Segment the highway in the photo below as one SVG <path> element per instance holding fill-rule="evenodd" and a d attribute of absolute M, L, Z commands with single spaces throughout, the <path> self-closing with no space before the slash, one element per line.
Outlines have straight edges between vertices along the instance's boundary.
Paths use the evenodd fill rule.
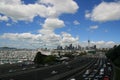
<path fill-rule="evenodd" d="M 60 64 L 49 66 L 38 68 L 31 68 L 32 66 L 27 67 L 24 71 L 22 68 L 20 71 L 20 67 L 18 71 L 10 72 L 9 72 L 5 74 L 1 74 L 0 77 L 1 80 L 73 80 L 71 79 L 78 80 L 94 80 L 94 79 L 98 74 L 99 76 L 100 69 L 104 66 L 102 65 L 107 64 L 107 62 L 105 58 L 97 56 L 85 56 L 81 57 L 78 57 L 73 60 L 69 62 L 65 62 Z M 84 78 L 83 76 L 86 70 L 90 70 L 89 74 L 87 74 Z M 92 75 L 93 75 L 93 77 L 89 77 Z M 106 73 L 108 72 L 107 70 Z"/>

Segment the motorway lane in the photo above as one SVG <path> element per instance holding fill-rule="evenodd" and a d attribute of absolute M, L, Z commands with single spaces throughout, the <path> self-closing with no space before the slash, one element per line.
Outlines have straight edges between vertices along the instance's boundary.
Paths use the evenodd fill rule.
<path fill-rule="evenodd" d="M 96 59 L 94 58 L 90 58 L 92 59 L 88 61 L 90 62 L 88 62 L 83 65 L 79 66 L 76 68 L 72 70 L 70 70 L 64 73 L 51 77 L 50 77 L 44 80 L 66 80 L 66 79 L 74 74 L 79 71 L 83 69 L 89 65 L 90 65 L 96 61 Z M 79 63 L 78 62 L 78 64 L 79 64 Z"/>
<path fill-rule="evenodd" d="M 68 65 L 62 64 L 58 65 L 60 66 L 49 67 L 44 69 L 39 69 L 24 71 L 16 73 L 9 73 L 11 74 L 0 76 L 4 79 L 3 80 L 15 79 L 13 80 L 42 80 L 48 77 L 54 76 L 55 74 L 54 75 L 50 73 L 54 70 L 58 71 L 58 74 L 65 72 L 69 70 L 66 66 L 68 66 Z M 80 66 L 81 65 L 82 65 L 90 61 L 92 59 L 85 58 L 81 58 L 79 59 L 80 58 L 76 59 L 70 63 L 69 66 L 71 66 L 73 69 Z M 79 63 L 81 64 L 78 64 Z"/>
<path fill-rule="evenodd" d="M 71 79 L 79 80 L 83 80 L 83 77 L 82 76 L 86 70 L 90 69 L 88 68 L 93 69 L 94 68 L 93 65 L 96 64 L 97 60 L 98 62 L 99 60 L 97 57 L 93 62 L 86 67 L 78 71 L 71 76 L 66 77 L 66 78 L 60 80 L 73 80 Z"/>
<path fill-rule="evenodd" d="M 104 77 L 107 76 L 108 76 L 109 79 L 107 80 L 112 80 L 112 76 L 113 78 L 112 73 L 112 68 L 110 64 L 109 65 L 107 64 L 111 62 L 106 61 L 106 58 L 102 58 L 97 62 L 99 62 L 98 66 L 95 67 L 94 65 L 88 69 L 85 70 L 90 70 L 92 71 L 88 74 L 90 75 L 88 75 L 84 78 L 82 78 L 82 75 L 86 72 L 82 73 L 76 73 L 76 75 L 74 75 L 70 78 L 66 80 L 73 80 L 71 79 L 80 80 L 104 80 Z M 104 74 L 101 74 L 101 70 L 103 70 L 102 73 Z"/>
<path fill-rule="evenodd" d="M 8 64 L 0 65 L 0 75 L 3 75 L 9 73 L 10 69 L 12 72 L 20 71 L 24 68 L 28 69 L 36 65 L 31 64 L 22 66 L 20 66 L 24 63 L 17 63 L 15 64 Z"/>
<path fill-rule="evenodd" d="M 93 70 L 97 70 L 97 69 L 99 66 L 101 59 L 102 58 L 98 58 L 97 61 L 86 68 L 81 72 L 79 73 L 75 76 L 73 77 L 77 80 L 81 80 L 79 79 L 84 80 L 83 76 L 87 69 L 88 70 L 89 70 L 91 74 Z M 88 74 L 87 76 L 89 76 Z"/>

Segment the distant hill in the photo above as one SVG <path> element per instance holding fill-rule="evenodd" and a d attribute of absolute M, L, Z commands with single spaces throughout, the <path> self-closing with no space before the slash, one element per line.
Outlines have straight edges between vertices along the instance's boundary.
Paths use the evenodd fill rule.
<path fill-rule="evenodd" d="M 16 49 L 18 48 L 6 47 L 0 47 L 0 49 Z"/>

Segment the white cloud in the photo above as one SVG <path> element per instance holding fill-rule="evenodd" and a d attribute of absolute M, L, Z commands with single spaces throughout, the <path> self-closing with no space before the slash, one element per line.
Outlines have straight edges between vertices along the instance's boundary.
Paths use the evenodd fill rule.
<path fill-rule="evenodd" d="M 90 30 L 94 30 L 99 28 L 99 26 L 97 25 L 93 26 L 90 26 L 90 28 L 89 26 Z"/>
<path fill-rule="evenodd" d="M 60 35 L 54 34 L 43 35 L 39 34 L 23 33 L 4 33 L 4 34 L 0 36 L 0 39 L 4 39 L 11 40 L 11 42 L 6 44 L 6 42 L 0 42 L 1 44 L 5 43 L 3 44 L 7 46 L 14 44 L 14 47 L 18 47 L 18 45 L 21 49 L 21 47 L 34 48 L 41 48 L 45 47 L 50 48 L 55 48 L 58 46 L 56 45 L 61 45 L 63 46 L 71 44 L 76 45 L 80 44 L 82 47 L 88 46 L 88 42 L 87 41 L 79 42 L 79 38 L 78 37 L 74 37 L 70 34 L 65 32 L 62 32 Z M 98 49 L 99 48 L 110 48 L 114 46 L 115 45 L 119 45 L 113 41 L 106 41 L 100 40 L 102 41 L 90 41 L 90 46 L 96 45 Z M 25 45 L 27 46 L 24 46 Z"/>
<path fill-rule="evenodd" d="M 34 4 L 25 4 L 20 0 L 0 0 L 0 14 L 2 14 L 8 17 L 14 21 L 33 21 L 34 17 L 38 16 L 43 18 L 44 16 L 45 20 L 44 23 L 42 25 L 42 29 L 39 30 L 39 34 L 23 33 L 4 33 L 4 34 L 0 36 L 0 38 L 5 39 L 14 40 L 19 42 L 19 40 L 26 41 L 30 43 L 41 43 L 41 45 L 46 44 L 48 46 L 58 46 L 55 44 L 64 44 L 60 42 L 68 42 L 69 40 L 69 44 L 70 43 L 74 42 L 79 39 L 77 39 L 73 37 L 72 36 L 67 39 L 66 36 L 64 36 L 61 34 L 58 35 L 54 32 L 56 28 L 61 28 L 65 26 L 64 21 L 59 19 L 59 16 L 65 13 L 72 13 L 72 14 L 76 12 L 79 7 L 78 7 L 77 3 L 73 0 L 40 0 Z M 39 44 L 35 44 L 38 46 L 39 46 Z M 66 34 L 68 34 L 67 32 Z"/>
<path fill-rule="evenodd" d="M 39 0 L 39 3 L 42 3 L 47 5 L 48 7 L 49 5 L 49 12 L 48 12 L 50 16 L 60 15 L 64 13 L 75 13 L 79 7 L 78 7 L 77 3 L 73 0 Z"/>
<path fill-rule="evenodd" d="M 92 46 L 96 45 L 98 49 L 99 48 L 111 48 L 115 45 L 119 45 L 113 41 L 106 41 L 100 40 L 102 41 L 92 41 L 90 42 L 90 46 Z M 88 46 L 88 42 L 86 41 L 84 41 L 80 43 L 80 45 L 86 47 L 84 46 Z"/>
<path fill-rule="evenodd" d="M 33 21 L 34 17 L 36 17 L 37 16 L 46 18 L 45 22 L 43 23 L 45 24 L 42 24 L 43 29 L 42 29 L 38 31 L 44 34 L 50 33 L 53 34 L 55 29 L 58 28 L 60 28 L 64 26 L 64 21 L 58 19 L 59 16 L 64 13 L 75 13 L 79 7 L 78 7 L 77 3 L 73 0 L 64 0 L 66 1 L 62 0 L 63 1 L 57 0 L 40 0 L 34 4 L 27 4 L 27 5 L 23 2 L 20 0 L 10 0 L 12 1 L 6 0 L 1 0 L 0 7 L 0 13 L 6 16 L 7 16 L 14 21 Z"/>
<path fill-rule="evenodd" d="M 8 21 L 9 20 L 7 16 L 1 16 L 0 14 L 0 21 Z"/>
<path fill-rule="evenodd" d="M 56 28 L 60 28 L 64 26 L 64 22 L 63 21 L 56 18 L 47 18 L 45 21 L 44 26 L 43 24 L 43 28 L 51 29 L 54 30 Z"/>
<path fill-rule="evenodd" d="M 9 4 L 14 5 L 18 5 L 22 3 L 21 0 L 0 0 L 1 3 Z"/>
<path fill-rule="evenodd" d="M 76 44 L 77 46 L 79 43 L 79 38 L 78 37 L 74 38 L 76 37 L 72 37 L 72 35 L 68 33 L 64 32 L 62 32 L 62 36 L 61 45 Z"/>
<path fill-rule="evenodd" d="M 0 37 L 5 39 L 16 40 L 20 39 L 21 40 L 26 39 L 30 39 L 34 38 L 35 35 L 34 35 L 30 33 L 20 33 L 22 34 L 16 33 L 5 33 L 1 36 Z"/>
<path fill-rule="evenodd" d="M 75 20 L 73 21 L 74 25 L 79 25 L 81 23 L 79 21 Z"/>
<path fill-rule="evenodd" d="M 0 3 L 1 7 L 0 5 L 0 13 L 5 15 L 12 19 L 14 21 L 22 20 L 25 21 L 32 21 L 34 17 L 38 15 L 42 17 L 45 17 L 47 15 L 44 13 L 48 13 L 46 12 L 47 10 L 46 11 L 47 8 L 45 6 L 37 4 L 27 4 L 29 5 L 21 4 L 12 4 L 14 5 L 10 4 L 6 4 L 4 1 Z"/>
<path fill-rule="evenodd" d="M 28 21 L 32 21 L 34 17 L 38 16 L 47 18 L 50 17 L 57 17 L 62 14 L 65 13 L 75 13 L 79 7 L 78 6 L 73 0 L 60 1 L 58 0 L 40 0 L 39 3 L 31 4 L 27 4 L 27 5 L 23 2 L 20 0 L 0 0 L 0 13 L 7 16 L 13 20 L 14 21 L 23 20 Z M 48 4 L 49 2 L 52 5 L 54 6 L 49 6 Z"/>
<path fill-rule="evenodd" d="M 56 47 L 58 45 L 64 45 L 62 46 L 72 44 L 77 44 L 79 42 L 79 38 L 78 37 L 74 38 L 76 37 L 72 37 L 72 35 L 68 33 L 64 33 L 66 32 L 63 33 L 59 35 L 52 33 L 54 34 L 43 35 L 45 34 L 38 34 L 24 33 L 4 33 L 4 34 L 0 36 L 0 39 L 6 39 L 18 42 L 17 44 L 23 46 L 23 44 L 18 44 L 22 42 L 23 43 L 26 45 L 30 45 L 33 44 L 31 45 L 37 46 L 44 47 L 42 46 L 46 45 L 46 47 L 54 47 L 52 46 Z M 27 46 L 29 47 L 31 46 Z"/>
<path fill-rule="evenodd" d="M 98 41 L 96 42 L 92 42 L 97 45 L 98 48 L 112 48 L 115 44 L 116 46 L 116 43 L 112 41 L 106 41 L 108 42 L 102 41 Z"/>
<path fill-rule="evenodd" d="M 119 2 L 120 0 L 113 0 Z"/>
<path fill-rule="evenodd" d="M 91 14 L 90 14 L 89 10 L 86 10 L 85 12 L 85 16 L 86 18 L 90 18 Z"/>
<path fill-rule="evenodd" d="M 7 23 L 6 26 L 11 26 L 13 24 Z"/>
<path fill-rule="evenodd" d="M 47 34 L 45 35 L 52 34 L 53 34 L 55 29 L 58 28 L 60 28 L 66 25 L 64 23 L 63 21 L 58 19 L 59 18 L 47 18 L 44 23 L 43 26 L 44 27 L 40 30 L 38 31 L 42 34 Z"/>
<path fill-rule="evenodd" d="M 90 18 L 91 16 L 91 14 L 90 13 L 86 13 L 85 16 L 86 18 Z"/>
<path fill-rule="evenodd" d="M 116 20 L 120 20 L 120 2 L 103 2 L 99 4 L 100 5 L 95 6 L 91 13 L 90 12 L 86 12 L 85 16 L 87 17 L 85 18 L 90 18 L 91 20 L 96 21 L 102 22 Z"/>

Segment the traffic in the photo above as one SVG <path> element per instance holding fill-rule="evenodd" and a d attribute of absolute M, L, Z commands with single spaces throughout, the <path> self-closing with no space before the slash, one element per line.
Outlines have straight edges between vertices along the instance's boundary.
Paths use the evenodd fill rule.
<path fill-rule="evenodd" d="M 113 76 L 111 75 L 113 75 L 113 71 L 112 66 L 109 60 L 107 60 L 107 59 L 104 55 L 100 56 L 102 55 L 84 55 L 86 56 L 81 56 L 77 57 L 72 60 L 69 61 L 65 60 L 64 60 L 60 63 L 59 63 L 52 65 L 44 64 L 46 65 L 40 65 L 40 67 L 39 68 L 34 65 L 36 64 L 31 64 L 23 65 L 19 64 L 9 67 L 11 68 L 6 68 L 6 70 L 3 70 L 3 75 L 2 72 L 0 72 L 1 76 L 0 74 L 0 79 L 3 80 L 12 80 L 10 79 L 15 80 L 112 80 Z"/>

